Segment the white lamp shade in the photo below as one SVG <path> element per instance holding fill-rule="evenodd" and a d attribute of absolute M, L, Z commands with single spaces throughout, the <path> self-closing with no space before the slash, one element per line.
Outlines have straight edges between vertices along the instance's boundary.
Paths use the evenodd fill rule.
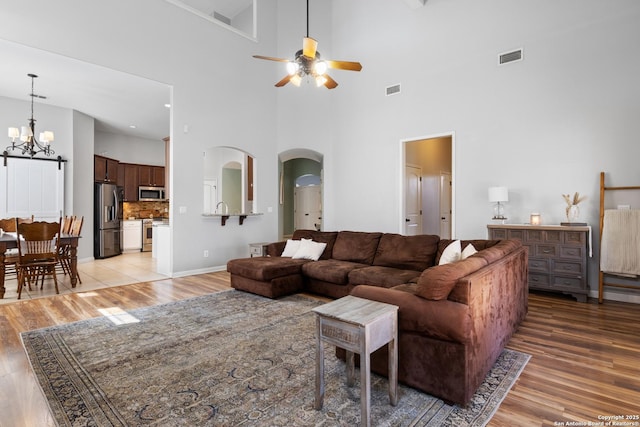
<path fill-rule="evenodd" d="M 10 127 L 9 129 L 8 127 L 8 137 L 13 138 L 18 138 L 20 135 L 20 131 L 18 128 L 14 127 Z"/>
<path fill-rule="evenodd" d="M 508 197 L 508 189 L 505 187 L 490 187 L 488 190 L 489 201 L 492 202 L 505 202 L 509 200 Z"/>

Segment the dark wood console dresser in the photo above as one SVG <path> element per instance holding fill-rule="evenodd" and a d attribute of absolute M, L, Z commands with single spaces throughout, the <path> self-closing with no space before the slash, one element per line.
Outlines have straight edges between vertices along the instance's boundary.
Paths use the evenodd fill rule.
<path fill-rule="evenodd" d="M 529 248 L 529 289 L 557 292 L 573 295 L 579 302 L 586 302 L 588 294 L 588 267 L 587 258 L 590 252 L 590 226 L 542 226 L 506 224 L 504 225 L 488 225 L 489 239 L 514 239 L 521 240 L 523 244 Z"/>

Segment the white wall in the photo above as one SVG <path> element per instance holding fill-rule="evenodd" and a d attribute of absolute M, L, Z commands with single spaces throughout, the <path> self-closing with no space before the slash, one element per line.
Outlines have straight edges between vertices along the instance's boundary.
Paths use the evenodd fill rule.
<path fill-rule="evenodd" d="M 165 166 L 165 142 L 162 140 L 155 140 L 105 132 L 95 132 L 95 154 L 115 159 L 125 163 L 131 163 L 161 166 Z"/>
<path fill-rule="evenodd" d="M 258 3 L 258 44 L 245 39 L 162 1 L 139 0 L 39 2 L 38 9 L 21 0 L 4 0 L 0 17 L 0 37 L 171 84 L 172 91 L 173 272 L 185 272 L 223 265 L 229 258 L 247 255 L 246 243 L 277 238 L 277 153 L 294 148 L 312 149 L 324 155 L 325 229 L 398 231 L 401 178 L 400 141 L 455 131 L 456 139 L 454 174 L 457 237 L 484 238 L 492 209 L 486 195 L 487 187 L 501 183 L 511 189 L 507 213 L 512 222 L 524 222 L 531 211 L 541 212 L 546 223 L 560 223 L 565 206 L 560 194 L 578 191 L 589 196 L 582 209 L 586 221 L 597 225 L 598 172 L 611 172 L 611 185 L 638 184 L 640 93 L 640 56 L 635 55 L 640 34 L 640 2 L 633 0 L 508 1 L 430 0 L 423 8 L 409 9 L 402 1 L 362 0 L 311 2 L 310 35 L 319 40 L 319 50 L 325 58 L 361 61 L 363 72 L 331 71 L 340 86 L 332 91 L 307 85 L 277 89 L 272 86 L 285 74 L 280 64 L 252 59 L 253 54 L 290 57 L 300 48 L 305 30 L 304 2 L 292 0 L 265 0 Z M 261 212 L 272 206 L 274 213 L 247 219 L 242 227 L 231 221 L 225 226 L 201 218 L 202 149 L 216 145 L 235 146 L 253 155 L 259 163 L 257 180 Z M 497 67 L 498 54 L 523 46 L 525 61 Z M 385 98 L 384 87 L 401 82 L 402 94 Z M 591 287 L 595 288 L 595 263 L 591 264 Z M 202 258 L 203 249 L 209 249 L 210 258 Z M 184 215 L 176 211 L 181 205 L 188 210 Z"/>
<path fill-rule="evenodd" d="M 364 70 L 336 96 L 334 158 L 340 162 L 333 179 L 343 184 L 352 178 L 349 163 L 362 174 L 362 182 L 374 182 L 369 191 L 354 191 L 354 187 L 335 187 L 335 204 L 342 208 L 328 213 L 329 220 L 341 228 L 365 227 L 394 231 L 398 224 L 395 206 L 400 197 L 398 140 L 452 131 L 457 133 L 454 174 L 457 237 L 483 238 L 492 212 L 487 197 L 487 187 L 503 183 L 511 192 L 506 210 L 511 222 L 524 223 L 532 211 L 541 212 L 546 223 L 556 224 L 563 220 L 564 202 L 560 194 L 578 191 L 589 196 L 583 207 L 584 219 L 597 228 L 598 202 L 598 177 L 600 170 L 611 172 L 611 184 L 640 184 L 637 161 L 640 148 L 637 137 L 640 130 L 637 76 L 640 72 L 640 57 L 635 54 L 640 36 L 640 3 L 633 1 L 489 1 L 429 1 L 424 8 L 410 10 L 401 3 L 378 0 L 333 2 L 333 44 L 335 57 L 360 59 Z M 497 67 L 498 54 L 523 46 L 525 61 Z M 384 86 L 402 83 L 402 94 L 384 98 Z M 597 287 L 596 258 L 591 263 L 591 289 Z M 376 194 L 384 194 L 384 204 Z"/>

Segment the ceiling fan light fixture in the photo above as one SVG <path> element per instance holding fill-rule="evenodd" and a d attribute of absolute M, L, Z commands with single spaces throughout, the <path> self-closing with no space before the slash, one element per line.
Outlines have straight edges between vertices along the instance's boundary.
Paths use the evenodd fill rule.
<path fill-rule="evenodd" d="M 307 81 L 314 80 L 318 87 L 323 85 L 328 89 L 334 89 L 339 85 L 332 77 L 327 74 L 328 68 L 352 71 L 359 71 L 363 68 L 359 62 L 349 61 L 322 60 L 320 54 L 317 50 L 318 42 L 309 36 L 309 0 L 306 0 L 307 6 L 306 10 L 307 20 L 307 33 L 303 40 L 303 48 L 297 51 L 293 60 L 259 55 L 253 55 L 254 58 L 266 60 L 286 63 L 287 75 L 275 84 L 276 87 L 282 87 L 290 82 L 296 86 L 300 86 L 303 77 L 308 77 Z"/>
<path fill-rule="evenodd" d="M 291 77 L 290 81 L 294 86 L 299 87 L 301 84 L 302 79 L 300 75 L 298 74 L 296 74 Z"/>
<path fill-rule="evenodd" d="M 316 61 L 314 65 L 314 70 L 316 74 L 320 75 L 324 75 L 326 72 L 328 68 L 328 67 L 325 61 Z"/>
<path fill-rule="evenodd" d="M 289 75 L 292 76 L 295 74 L 297 74 L 300 67 L 298 63 L 293 61 L 289 61 L 291 62 L 287 62 L 286 68 Z"/>
<path fill-rule="evenodd" d="M 317 75 L 315 78 L 316 83 L 317 87 L 323 86 L 327 82 L 327 78 L 325 76 L 321 75 Z"/>

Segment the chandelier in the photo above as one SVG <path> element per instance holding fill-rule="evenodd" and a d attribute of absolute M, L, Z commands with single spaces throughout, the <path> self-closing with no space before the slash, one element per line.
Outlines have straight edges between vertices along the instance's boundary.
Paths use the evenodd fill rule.
<path fill-rule="evenodd" d="M 31 79 L 31 116 L 28 126 L 22 126 L 21 128 L 13 127 L 8 127 L 8 137 L 11 138 L 11 145 L 5 149 L 8 151 L 20 150 L 23 155 L 27 154 L 31 157 L 41 152 L 48 156 L 55 154 L 54 150 L 51 149 L 50 144 L 54 139 L 54 133 L 51 131 L 44 131 L 39 134 L 40 143 L 35 136 L 35 120 L 33 115 L 34 107 L 34 98 L 46 99 L 46 97 L 38 95 L 34 93 L 34 79 L 38 77 L 36 74 L 27 74 Z M 18 137 L 20 142 L 15 142 Z"/>

